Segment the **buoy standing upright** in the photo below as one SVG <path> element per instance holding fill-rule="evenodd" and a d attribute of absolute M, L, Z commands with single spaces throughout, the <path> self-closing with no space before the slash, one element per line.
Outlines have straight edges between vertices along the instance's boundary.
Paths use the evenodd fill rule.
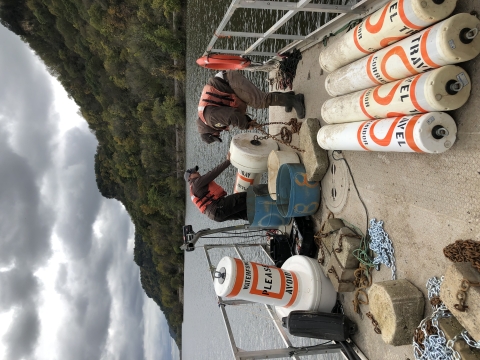
<path fill-rule="evenodd" d="M 325 277 L 316 260 L 304 256 L 296 255 L 288 259 L 284 264 L 281 269 L 274 266 L 245 261 L 227 256 L 221 259 L 214 274 L 214 286 L 216 294 L 221 297 L 236 298 L 275 306 L 283 308 L 288 312 L 295 310 L 306 310 L 328 312 L 332 310 L 336 300 L 336 293 L 330 281 Z"/>
<path fill-rule="evenodd" d="M 278 144 L 272 139 L 267 139 L 257 140 L 257 135 L 253 133 L 240 133 L 233 137 L 230 144 L 230 162 L 238 169 L 234 192 L 245 192 L 250 185 L 258 183 L 260 180 L 262 173 L 266 172 L 268 168 L 267 164 L 269 155 L 272 150 L 278 150 Z"/>
<path fill-rule="evenodd" d="M 450 115 L 442 112 L 434 112 L 430 113 L 408 116 L 401 116 L 394 118 L 323 126 L 317 134 L 317 141 L 320 147 L 326 150 L 378 151 L 393 152 L 443 153 L 453 145 L 456 139 L 457 128 L 455 122 Z"/>
<path fill-rule="evenodd" d="M 363 58 L 336 70 L 328 75 L 325 81 L 326 90 L 332 96 L 337 96 L 372 87 L 408 77 L 415 74 L 422 73 L 430 69 L 466 61 L 473 59 L 480 53 L 480 20 L 473 15 L 462 13 L 453 16 L 418 33 L 380 50 L 373 54 Z"/>
<path fill-rule="evenodd" d="M 402 115 L 440 111 L 454 110 L 465 104 L 469 97 L 471 89 L 471 82 L 469 76 L 460 66 L 448 65 L 437 69 L 405 79 L 327 100 L 322 106 L 321 113 L 323 120 L 329 124 L 353 122 L 357 121 L 389 118 Z"/>
<path fill-rule="evenodd" d="M 448 17 L 453 11 L 456 5 L 457 0 L 393 0 L 368 17 L 352 30 L 344 34 L 321 52 L 319 59 L 320 66 L 327 72 L 333 71 L 410 35 Z"/>

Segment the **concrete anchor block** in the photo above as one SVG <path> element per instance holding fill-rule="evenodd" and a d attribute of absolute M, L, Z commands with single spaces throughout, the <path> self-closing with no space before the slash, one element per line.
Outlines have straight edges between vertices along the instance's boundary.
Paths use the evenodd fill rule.
<path fill-rule="evenodd" d="M 318 258 L 320 268 L 321 268 L 325 276 L 328 277 L 328 267 L 330 260 L 331 255 L 330 251 L 327 250 L 323 244 L 323 253 L 324 255 L 323 262 L 320 262 L 321 259 L 322 261 L 322 253 L 320 249 L 319 250 L 317 260 Z"/>
<path fill-rule="evenodd" d="M 470 286 L 465 293 L 466 296 L 465 303 L 468 307 L 464 312 L 460 311 L 455 308 L 455 304 L 459 304 L 457 294 L 461 288 L 462 279 L 465 279 L 472 283 L 476 283 L 480 282 L 480 273 L 474 268 L 470 262 L 453 263 L 446 271 L 445 278 L 441 286 L 440 293 L 440 298 L 451 312 L 457 319 L 475 341 L 480 341 L 480 287 Z"/>
<path fill-rule="evenodd" d="M 308 181 L 321 181 L 328 169 L 328 155 L 326 151 L 320 148 L 317 142 L 317 134 L 320 128 L 319 120 L 315 118 L 309 118 L 303 122 L 302 126 L 299 133 L 299 144 L 301 149 L 306 151 L 300 154 L 301 160 L 305 167 Z"/>
<path fill-rule="evenodd" d="M 331 281 L 334 287 L 336 292 L 351 292 L 355 290 L 355 285 L 354 287 L 353 281 L 355 278 L 354 273 L 354 269 L 346 269 L 342 267 L 337 258 L 334 252 L 332 252 L 327 266 L 328 270 L 327 275 Z"/>
<path fill-rule="evenodd" d="M 325 222 L 321 231 L 322 234 L 330 234 L 323 238 L 322 237 L 322 242 L 324 243 L 327 249 L 331 252 L 333 248 L 333 244 L 336 234 L 340 229 L 344 227 L 344 222 L 340 219 L 327 219 Z"/>
<path fill-rule="evenodd" d="M 368 294 L 369 298 L 370 311 L 378 323 L 384 343 L 396 346 L 411 344 L 414 332 L 423 317 L 425 301 L 422 292 L 407 280 L 403 279 L 381 282 L 372 284 Z"/>
<path fill-rule="evenodd" d="M 446 340 L 448 341 L 452 339 L 456 336 L 460 334 L 464 329 L 462 325 L 458 321 L 455 317 L 452 316 L 448 318 L 440 318 L 438 322 L 438 327 L 444 332 Z M 463 338 L 460 338 L 455 341 L 453 348 L 455 350 L 460 354 L 462 360 L 480 360 L 480 350 L 475 348 L 470 348 Z"/>
<path fill-rule="evenodd" d="M 357 258 L 353 254 L 353 250 L 358 249 L 360 246 L 361 239 L 357 238 L 355 233 L 348 228 L 344 227 L 337 232 L 333 242 L 333 250 L 336 254 L 338 260 L 342 267 L 347 268 L 358 268 L 359 262 Z"/>

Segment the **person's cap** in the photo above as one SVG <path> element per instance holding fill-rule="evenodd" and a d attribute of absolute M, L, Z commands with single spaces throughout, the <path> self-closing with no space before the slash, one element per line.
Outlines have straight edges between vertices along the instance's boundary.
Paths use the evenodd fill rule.
<path fill-rule="evenodd" d="M 201 135 L 201 139 L 208 144 L 210 144 L 214 142 L 222 142 L 221 138 L 218 136 L 213 135 L 215 134 L 207 133 L 202 133 Z"/>
<path fill-rule="evenodd" d="M 185 181 L 188 182 L 189 180 L 190 175 L 193 173 L 197 172 L 199 168 L 200 167 L 196 166 L 194 167 L 189 169 L 185 171 L 184 176 Z"/>

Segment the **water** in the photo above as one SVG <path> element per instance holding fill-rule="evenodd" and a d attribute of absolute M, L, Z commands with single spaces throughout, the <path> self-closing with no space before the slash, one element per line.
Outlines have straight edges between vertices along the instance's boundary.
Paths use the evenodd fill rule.
<path fill-rule="evenodd" d="M 197 250 L 185 254 L 185 294 L 182 357 L 191 360 L 232 359 L 232 353 L 220 311 L 218 307 L 202 244 L 227 243 L 229 239 L 202 239 L 197 244 Z M 201 56 L 230 3 L 230 0 L 188 0 L 187 41 L 187 85 L 186 89 L 187 109 L 186 141 L 187 147 L 187 169 L 198 164 L 201 173 L 205 173 L 223 161 L 228 151 L 230 140 L 238 131 L 225 132 L 222 136 L 223 142 L 208 146 L 202 142 L 196 130 L 195 122 L 199 95 L 208 78 L 213 75 L 214 71 L 203 69 L 195 64 L 196 59 Z M 285 347 L 262 305 L 226 306 L 237 347 L 247 350 L 256 350 Z M 231 31 L 264 32 L 282 16 L 285 12 L 242 10 L 237 10 L 230 23 L 225 29 Z M 279 31 L 283 33 L 304 35 L 318 28 L 325 20 L 324 15 L 302 13 L 297 15 Z M 187 191 L 186 223 L 192 225 L 195 231 L 206 228 L 216 228 L 238 224 L 233 222 L 220 224 L 214 223 L 196 209 L 191 202 Z M 246 49 L 253 41 L 240 38 L 218 40 L 214 48 Z M 233 189 L 236 169 L 232 165 L 216 180 L 230 193 Z M 267 77 L 265 72 L 253 73 L 246 72 L 245 75 L 264 91 L 268 91 Z M 261 262 L 267 262 L 266 258 L 259 249 L 243 251 L 246 259 Z M 210 250 L 211 261 L 215 265 L 224 255 L 236 256 L 233 250 Z M 286 44 L 281 41 L 267 40 L 257 51 L 274 51 Z M 305 346 L 320 343 L 321 340 L 290 337 L 294 346 Z M 260 120 L 266 121 L 269 111 L 249 109 L 250 113 Z M 342 358 L 336 355 L 302 357 L 306 359 L 317 359 L 334 360 Z M 262 59 L 251 58 L 258 61 Z"/>

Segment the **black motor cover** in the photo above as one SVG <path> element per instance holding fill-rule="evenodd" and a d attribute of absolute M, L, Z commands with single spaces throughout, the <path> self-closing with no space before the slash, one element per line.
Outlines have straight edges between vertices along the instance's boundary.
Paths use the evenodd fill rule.
<path fill-rule="evenodd" d="M 287 328 L 290 334 L 296 336 L 329 340 L 340 341 L 344 341 L 357 331 L 356 323 L 351 322 L 345 315 L 341 314 L 326 313 L 309 311 L 292 311 L 288 316 L 283 318 L 283 326 Z"/>

